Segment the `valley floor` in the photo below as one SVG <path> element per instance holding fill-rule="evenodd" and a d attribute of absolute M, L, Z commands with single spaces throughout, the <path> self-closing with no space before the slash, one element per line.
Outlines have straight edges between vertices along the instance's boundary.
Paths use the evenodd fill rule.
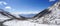
<path fill-rule="evenodd" d="M 9 26 L 60 26 L 60 25 L 51 25 L 43 24 L 39 24 L 27 21 L 17 20 L 11 20 L 13 21 L 8 21 L 2 24 Z"/>

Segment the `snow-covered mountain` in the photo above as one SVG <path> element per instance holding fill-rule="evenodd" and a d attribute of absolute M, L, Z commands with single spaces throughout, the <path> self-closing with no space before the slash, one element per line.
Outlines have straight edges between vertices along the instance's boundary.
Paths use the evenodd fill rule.
<path fill-rule="evenodd" d="M 8 21 L 3 24 L 8 26 L 60 26 L 60 1 L 55 3 L 53 6 L 51 6 L 36 15 L 36 16 L 33 17 L 32 19 L 28 19 L 28 20 L 16 20 L 16 17 L 15 20 Z M 9 18 L 12 17 L 13 18 L 14 16 L 13 15 L 11 16 L 11 15 L 9 15 L 7 14 L 5 15 L 5 12 L 3 14 L 1 13 L 0 14 L 4 15 L 4 16 L 1 17 L 5 17 L 6 16 L 6 17 L 9 17 Z M 45 23 L 46 25 L 44 25 Z M 48 23 L 49 25 L 47 25 Z M 1 15 L 0 15 L 1 16 Z M 7 16 L 6 15 L 7 15 Z M 12 16 L 13 16 L 13 17 Z M 21 17 L 22 17 L 22 16 Z M 24 17 L 23 17 L 24 18 Z M 39 23 L 39 24 L 38 23 Z"/>
<path fill-rule="evenodd" d="M 31 18 L 37 14 L 19 14 L 22 16 L 29 18 Z"/>
<path fill-rule="evenodd" d="M 10 19 L 11 15 L 10 17 L 7 13 L 9 13 L 1 9 L 0 10 L 0 21 L 4 21 L 5 20 Z"/>
<path fill-rule="evenodd" d="M 3 23 L 5 23 L 5 22 L 17 19 L 18 20 L 23 20 L 23 17 L 22 19 L 23 16 L 19 16 L 18 18 L 18 15 L 15 15 L 3 10 L 4 9 L 0 9 L 0 26 L 3 26 Z M 5 26 L 6 25 L 4 25 L 4 26 Z"/>
<path fill-rule="evenodd" d="M 41 12 L 35 16 L 33 17 L 33 21 L 31 21 L 36 23 L 43 24 L 55 24 L 60 25 L 60 1 L 58 2 L 57 2 L 52 6 L 49 7 Z"/>

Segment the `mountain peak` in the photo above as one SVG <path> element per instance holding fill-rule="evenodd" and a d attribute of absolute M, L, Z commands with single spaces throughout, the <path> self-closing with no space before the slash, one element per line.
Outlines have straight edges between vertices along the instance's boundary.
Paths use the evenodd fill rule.
<path fill-rule="evenodd" d="M 51 6 L 47 8 L 50 10 L 49 11 L 55 8 L 56 10 L 56 8 L 60 9 L 60 1 L 57 2 Z"/>

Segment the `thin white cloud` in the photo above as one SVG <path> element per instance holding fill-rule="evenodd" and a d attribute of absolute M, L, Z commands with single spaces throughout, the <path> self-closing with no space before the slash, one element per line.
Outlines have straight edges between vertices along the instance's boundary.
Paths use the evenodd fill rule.
<path fill-rule="evenodd" d="M 15 9 L 14 10 L 11 6 L 7 6 L 3 9 L 6 11 L 12 12 L 10 11 L 15 11 Z M 15 12 L 15 13 L 16 13 L 17 12 Z"/>
<path fill-rule="evenodd" d="M 49 0 L 49 2 L 56 1 L 54 0 Z"/>
<path fill-rule="evenodd" d="M 10 10 L 13 9 L 9 6 L 6 6 L 5 8 L 6 10 Z"/>
<path fill-rule="evenodd" d="M 0 5 L 7 5 L 7 3 L 3 1 L 0 1 Z"/>
<path fill-rule="evenodd" d="M 2 3 L 5 5 L 7 5 L 7 3 L 5 2 Z"/>
<path fill-rule="evenodd" d="M 1 5 L 3 9 L 7 11 L 14 11 L 16 10 L 11 7 L 12 6 L 7 5 L 8 3 L 4 1 L 0 1 L 0 7 Z"/>

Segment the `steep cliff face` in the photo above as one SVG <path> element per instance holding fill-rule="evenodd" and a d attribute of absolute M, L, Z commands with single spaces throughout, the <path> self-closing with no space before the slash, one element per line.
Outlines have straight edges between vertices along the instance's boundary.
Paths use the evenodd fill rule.
<path fill-rule="evenodd" d="M 45 24 L 60 24 L 60 2 L 56 2 L 53 6 L 47 8 L 47 11 L 46 9 L 41 12 L 35 16 L 34 17 L 33 22 Z"/>

